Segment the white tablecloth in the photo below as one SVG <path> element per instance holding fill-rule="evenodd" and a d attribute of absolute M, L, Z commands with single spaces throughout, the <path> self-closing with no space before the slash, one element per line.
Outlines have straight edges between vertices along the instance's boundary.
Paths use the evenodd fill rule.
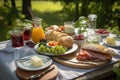
<path fill-rule="evenodd" d="M 32 48 L 30 48 L 26 46 L 18 48 L 12 48 L 10 43 L 11 43 L 9 39 L 8 41 L 6 41 L 0 42 L 0 80 L 19 80 L 15 73 L 16 69 L 16 67 L 17 67 L 15 63 L 15 59 L 30 55 L 35 54 L 37 54 L 35 50 Z M 57 64 L 57 66 L 59 69 L 59 74 L 57 78 L 57 80 L 65 80 L 72 79 L 78 77 L 79 77 L 79 76 L 91 71 L 95 70 L 97 68 L 91 69 L 81 69 L 71 68 L 60 64 L 54 61 L 53 62 L 56 66 Z M 120 58 L 112 58 L 112 63 L 118 60 Z M 120 54 L 119 52 L 120 52 L 119 48 L 120 49 L 119 47 L 118 49 L 114 49 L 117 54 Z"/>

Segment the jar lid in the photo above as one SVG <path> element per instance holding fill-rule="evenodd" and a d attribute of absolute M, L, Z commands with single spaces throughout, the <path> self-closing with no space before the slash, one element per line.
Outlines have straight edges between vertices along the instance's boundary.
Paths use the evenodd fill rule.
<path fill-rule="evenodd" d="M 9 34 L 18 36 L 22 34 L 21 30 L 13 30 L 9 31 Z"/>
<path fill-rule="evenodd" d="M 23 23 L 23 25 L 24 29 L 28 29 L 32 28 L 32 25 L 29 23 Z"/>
<path fill-rule="evenodd" d="M 92 20 L 97 18 L 97 15 L 95 14 L 89 14 L 88 17 L 89 19 L 93 19 Z"/>
<path fill-rule="evenodd" d="M 37 18 L 37 17 L 32 20 L 35 22 L 41 22 L 41 18 Z"/>

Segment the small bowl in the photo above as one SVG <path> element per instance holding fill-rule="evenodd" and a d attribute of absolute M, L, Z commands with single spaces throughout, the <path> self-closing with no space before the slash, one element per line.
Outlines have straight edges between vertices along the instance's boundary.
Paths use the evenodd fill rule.
<path fill-rule="evenodd" d="M 45 45 L 50 48 L 53 48 L 57 46 L 52 46 L 48 45 L 48 43 Z"/>
<path fill-rule="evenodd" d="M 48 42 L 47 42 L 46 46 L 50 47 L 53 48 L 51 47 L 55 47 L 60 44 L 57 43 L 59 42 L 54 41 L 50 41 Z M 55 45 L 49 45 L 49 42 L 55 42 L 57 44 Z"/>
<path fill-rule="evenodd" d="M 97 32 L 95 33 L 99 35 L 103 38 L 104 38 L 108 36 L 109 36 L 110 32 L 104 29 L 98 29 L 94 32 Z"/>
<path fill-rule="evenodd" d="M 110 33 L 105 34 L 102 34 L 95 32 L 102 37 L 103 38 L 104 38 L 110 35 L 108 34 Z"/>

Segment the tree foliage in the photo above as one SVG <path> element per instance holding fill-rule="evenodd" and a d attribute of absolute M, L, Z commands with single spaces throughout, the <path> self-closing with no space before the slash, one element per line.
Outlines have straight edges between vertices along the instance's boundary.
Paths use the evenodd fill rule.
<path fill-rule="evenodd" d="M 113 31 L 113 28 L 117 28 L 117 31 L 118 33 L 120 30 L 120 1 L 118 0 L 57 0 L 62 2 L 60 3 L 64 5 L 64 7 L 63 11 L 66 11 L 71 18 L 74 18 L 75 22 L 78 18 L 79 19 L 80 16 L 86 16 L 87 18 L 88 14 L 94 13 L 95 15 L 96 13 L 98 17 L 97 20 L 97 28 L 107 28 L 112 31 L 115 32 L 116 32 L 114 29 Z"/>

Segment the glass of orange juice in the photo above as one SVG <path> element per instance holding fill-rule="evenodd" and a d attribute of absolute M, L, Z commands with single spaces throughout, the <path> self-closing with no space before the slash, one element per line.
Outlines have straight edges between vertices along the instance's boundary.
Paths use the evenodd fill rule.
<path fill-rule="evenodd" d="M 41 19 L 40 18 L 36 18 L 35 17 L 33 26 L 32 31 L 32 36 L 31 37 L 33 42 L 37 43 L 41 41 L 40 40 L 44 39 L 45 37 L 44 31 L 41 25 Z"/>

